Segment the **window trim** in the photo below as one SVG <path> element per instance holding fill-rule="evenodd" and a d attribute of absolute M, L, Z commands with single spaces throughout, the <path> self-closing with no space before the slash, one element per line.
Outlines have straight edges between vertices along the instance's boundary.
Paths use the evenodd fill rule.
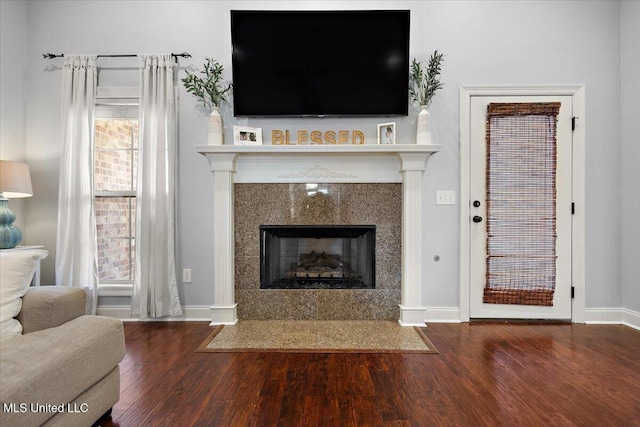
<path fill-rule="evenodd" d="M 127 283 L 115 283 L 115 280 L 113 283 L 103 284 L 99 284 L 98 289 L 98 296 L 103 297 L 128 297 L 132 296 L 133 290 L 133 284 Z"/>

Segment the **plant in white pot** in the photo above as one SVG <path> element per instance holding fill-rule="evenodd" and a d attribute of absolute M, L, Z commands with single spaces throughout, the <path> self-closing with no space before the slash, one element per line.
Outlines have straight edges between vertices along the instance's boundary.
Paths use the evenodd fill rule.
<path fill-rule="evenodd" d="M 428 109 L 434 95 L 443 85 L 440 81 L 441 66 L 445 55 L 435 50 L 429 59 L 427 66 L 422 62 L 418 61 L 414 58 L 410 66 L 409 87 L 409 93 L 412 98 L 420 107 L 420 112 L 418 116 L 416 142 L 417 144 L 426 145 L 431 144 L 431 131 L 430 114 Z"/>
<path fill-rule="evenodd" d="M 209 121 L 208 145 L 223 145 L 223 132 L 222 121 L 219 110 L 220 104 L 227 101 L 227 94 L 231 89 L 232 84 L 223 82 L 223 66 L 211 58 L 205 58 L 204 70 L 199 73 L 202 77 L 194 73 L 186 71 L 187 76 L 182 81 L 187 91 L 195 96 L 207 108 L 211 110 Z"/>

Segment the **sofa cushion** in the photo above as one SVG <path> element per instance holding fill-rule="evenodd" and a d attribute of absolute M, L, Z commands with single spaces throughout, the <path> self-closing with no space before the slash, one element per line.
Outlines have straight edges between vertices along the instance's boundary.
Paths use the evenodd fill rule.
<path fill-rule="evenodd" d="M 75 318 L 86 314 L 86 292 L 83 288 L 79 288 L 60 286 L 41 286 L 39 287 L 30 287 L 22 298 L 22 309 L 17 318 L 22 325 L 23 330 L 22 333 L 26 334 L 45 329 L 59 326 Z"/>
<path fill-rule="evenodd" d="M 0 252 L 0 342 L 12 336 L 20 335 L 22 331 L 22 327 L 19 321 L 15 319 L 21 309 L 22 303 L 21 297 L 25 294 L 31 282 L 36 269 L 36 262 L 44 258 L 48 255 L 48 251 L 41 249 L 34 249 L 28 250 L 20 250 L 4 251 Z"/>
<path fill-rule="evenodd" d="M 112 318 L 84 315 L 57 327 L 14 337 L 4 341 L 0 355 L 0 365 L 2 369 L 0 380 L 0 401 L 5 404 L 28 405 L 32 403 L 58 405 L 69 403 L 97 382 L 109 374 L 122 359 L 125 352 L 124 334 L 121 320 Z M 50 413 L 29 414 L 34 424 L 43 424 L 52 414 Z M 20 416 L 20 413 L 12 413 L 5 416 Z"/>

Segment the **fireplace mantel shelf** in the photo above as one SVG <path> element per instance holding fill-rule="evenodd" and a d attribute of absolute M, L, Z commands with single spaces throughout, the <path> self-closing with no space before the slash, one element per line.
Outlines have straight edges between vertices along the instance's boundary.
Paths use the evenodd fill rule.
<path fill-rule="evenodd" d="M 408 170 L 425 170 L 428 158 L 440 150 L 440 145 L 418 145 L 414 144 L 378 145 L 371 144 L 357 145 L 348 145 L 270 145 L 256 146 L 234 145 L 220 145 L 216 146 L 204 145 L 195 146 L 196 151 L 207 158 L 213 172 L 235 172 L 234 183 L 250 183 L 269 182 L 273 183 L 292 182 L 303 182 L 313 179 L 319 182 L 402 182 L 400 172 Z"/>
<path fill-rule="evenodd" d="M 346 153 L 351 154 L 383 154 L 406 153 L 434 153 L 439 151 L 441 145 L 420 145 L 412 144 L 378 145 L 371 144 L 355 145 L 348 144 L 340 145 L 328 145 L 262 145 L 258 146 L 240 145 L 200 145 L 195 147 L 196 151 L 204 155 L 217 153 L 250 154 L 275 154 L 279 155 L 284 154 L 342 154 Z"/>

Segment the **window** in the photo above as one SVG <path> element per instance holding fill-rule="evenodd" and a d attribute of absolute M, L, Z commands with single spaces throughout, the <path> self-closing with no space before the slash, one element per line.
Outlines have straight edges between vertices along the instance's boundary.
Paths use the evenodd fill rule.
<path fill-rule="evenodd" d="M 114 91 L 99 89 L 96 107 L 94 161 L 94 187 L 97 236 L 98 272 L 101 296 L 108 295 L 116 296 L 129 294 L 133 283 L 135 263 L 135 226 L 138 138 L 138 111 L 137 98 L 128 98 L 121 93 L 114 97 Z"/>

